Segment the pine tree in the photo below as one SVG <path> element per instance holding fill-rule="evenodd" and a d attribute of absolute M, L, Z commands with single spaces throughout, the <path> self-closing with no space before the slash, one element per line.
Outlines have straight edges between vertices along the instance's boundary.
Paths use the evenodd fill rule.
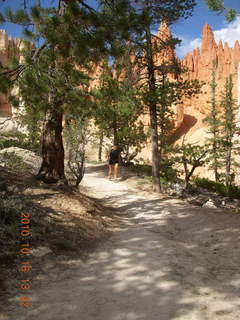
<path fill-rule="evenodd" d="M 156 36 L 151 32 L 157 24 L 168 22 L 169 25 L 181 18 L 186 18 L 191 14 L 195 4 L 196 4 L 194 0 L 179 1 L 175 0 L 165 2 L 156 0 L 154 1 L 133 1 L 132 8 L 135 8 L 136 17 L 134 21 L 135 23 L 135 28 L 132 28 L 132 40 L 138 61 L 139 71 L 143 77 L 146 84 L 143 93 L 143 99 L 148 109 L 150 121 L 151 147 L 152 159 L 152 172 L 153 190 L 159 192 L 161 191 L 160 177 L 160 164 L 159 143 L 158 120 L 158 103 L 159 99 L 157 78 L 158 72 L 162 68 L 156 62 L 156 53 L 166 49 L 166 47 L 173 47 L 180 41 L 172 38 L 165 41 L 159 38 L 157 42 L 155 42 Z M 174 73 L 174 66 L 167 66 L 169 70 L 168 73 Z"/>
<path fill-rule="evenodd" d="M 172 151 L 171 139 L 172 140 L 171 136 L 174 131 L 174 117 L 173 106 L 182 104 L 184 97 L 190 97 L 199 93 L 202 85 L 198 80 L 193 81 L 191 80 L 183 80 L 180 75 L 185 72 L 176 60 L 171 62 L 162 62 L 160 66 L 156 65 L 157 74 L 155 84 L 155 91 L 156 115 L 157 126 L 156 127 L 156 131 L 158 139 L 158 146 L 157 161 L 159 165 L 159 177 L 165 176 L 165 167 L 170 165 L 169 164 L 173 162 L 168 158 L 168 154 Z M 152 102 L 152 95 L 147 84 L 143 86 L 142 95 L 144 105 L 149 107 Z M 173 80 L 173 72 L 175 72 L 174 78 Z"/>
<path fill-rule="evenodd" d="M 24 61 L 19 62 L 17 66 L 5 69 L 0 76 L 3 84 L 8 80 L 12 83 L 17 80 L 21 90 L 23 103 L 30 104 L 31 95 L 35 96 L 34 107 L 41 106 L 46 114 L 43 122 L 42 153 L 43 161 L 38 176 L 47 182 L 53 182 L 64 178 L 64 152 L 62 140 L 62 124 L 63 116 L 71 105 L 73 96 L 77 99 L 74 85 L 83 88 L 82 93 L 78 92 L 80 98 L 86 95 L 86 88 L 85 77 L 78 77 L 79 82 L 76 84 L 77 65 L 86 70 L 90 62 L 100 58 L 105 54 L 116 55 L 119 50 L 118 42 L 124 32 L 120 31 L 124 24 L 122 2 L 112 10 L 104 11 L 96 11 L 85 1 L 74 0 L 70 1 L 58 0 L 58 7 L 50 3 L 48 8 L 41 6 L 41 1 L 32 1 L 29 9 L 26 4 L 23 9 L 14 12 L 8 8 L 0 20 L 9 21 L 25 27 L 25 35 L 33 42 L 29 46 L 30 50 L 24 52 Z M 39 100 L 36 96 L 36 87 L 38 91 Z M 31 85 L 31 81 L 36 84 L 35 88 Z M 72 99 L 67 99 L 70 93 Z M 89 102 L 83 108 L 88 108 Z M 105 1 L 99 1 L 100 5 Z M 66 90 L 66 94 L 62 89 Z"/>
<path fill-rule="evenodd" d="M 127 159 L 130 155 L 130 151 L 133 146 L 140 151 L 142 143 L 146 140 L 146 136 L 144 132 L 144 127 L 142 123 L 139 119 L 141 112 L 141 106 L 139 103 L 137 96 L 137 90 L 134 86 L 134 80 L 131 76 L 132 69 L 128 65 L 128 60 L 125 54 L 126 60 L 122 61 L 124 59 L 117 60 L 115 64 L 111 66 L 106 61 L 102 63 L 102 71 L 99 80 L 99 86 L 95 93 L 97 104 L 94 115 L 96 124 L 104 135 L 110 138 L 113 138 L 113 143 L 121 146 L 123 153 L 123 159 Z"/>
<path fill-rule="evenodd" d="M 235 175 L 234 172 L 234 167 L 235 165 L 233 155 L 236 150 L 236 147 L 234 143 L 234 138 L 239 129 L 237 126 L 236 117 L 238 107 L 235 100 L 233 96 L 233 87 L 232 74 L 226 79 L 224 90 L 222 93 L 221 103 L 221 107 L 223 108 L 222 122 L 222 126 L 221 143 L 223 152 L 225 172 L 224 177 L 226 186 L 229 187 L 233 184 Z"/>
<path fill-rule="evenodd" d="M 201 167 L 206 163 L 208 162 L 207 155 L 209 151 L 207 147 L 206 146 L 194 145 L 189 143 L 185 145 L 184 139 L 181 146 L 176 145 L 178 146 L 175 147 L 174 156 L 175 162 L 180 163 L 182 164 L 184 173 L 184 191 L 188 189 L 189 187 L 191 177 L 192 178 L 196 168 Z"/>
<path fill-rule="evenodd" d="M 188 98 L 199 93 L 202 85 L 202 83 L 197 80 L 196 81 L 188 80 L 183 80 L 180 76 L 185 70 L 181 69 L 180 65 L 176 61 L 175 65 L 170 66 L 179 72 L 178 78 L 174 80 L 169 78 L 168 69 L 163 63 L 162 67 L 161 76 L 158 76 L 157 82 L 158 88 L 157 92 L 158 96 L 157 111 L 158 122 L 159 138 L 159 149 L 160 163 L 164 162 L 163 160 L 167 158 L 169 152 L 171 152 L 173 148 L 172 147 L 171 141 L 174 136 L 174 115 L 173 106 L 181 105 L 183 103 L 183 99 L 186 97 Z"/>
<path fill-rule="evenodd" d="M 211 88 L 211 109 L 209 115 L 203 120 L 208 124 L 210 137 L 207 141 L 211 149 L 211 151 L 209 155 L 210 164 L 210 168 L 214 170 L 215 181 L 218 182 L 220 178 L 220 174 L 219 171 L 222 167 L 221 158 L 220 141 L 220 137 L 221 125 L 219 108 L 218 107 L 216 97 L 217 84 L 216 79 L 216 61 L 214 61 L 213 64 L 212 75 L 212 79 L 210 84 Z"/>
<path fill-rule="evenodd" d="M 19 95 L 14 97 L 15 103 L 21 104 L 24 100 L 24 109 L 28 116 L 35 112 L 36 116 L 40 110 L 40 119 L 35 119 L 37 124 L 40 120 L 43 128 L 42 137 L 42 155 L 43 159 L 41 167 L 37 176 L 47 182 L 55 182 L 59 179 L 64 179 L 64 152 L 62 138 L 62 130 L 63 114 L 71 115 L 73 118 L 88 112 L 85 107 L 87 103 L 90 110 L 92 104 L 89 100 L 89 95 L 87 91 L 88 87 L 88 77 L 85 73 L 75 69 L 74 61 L 70 62 L 70 59 L 64 60 L 58 64 L 56 68 L 49 69 L 49 65 L 53 62 L 52 56 L 55 52 L 49 48 L 49 51 L 45 50 L 38 59 L 37 64 L 27 68 L 20 78 L 18 78 L 15 84 L 18 86 Z"/>

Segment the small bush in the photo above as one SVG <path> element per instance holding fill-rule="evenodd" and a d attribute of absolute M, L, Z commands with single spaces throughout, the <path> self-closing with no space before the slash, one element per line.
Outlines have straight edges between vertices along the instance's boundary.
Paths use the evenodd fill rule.
<path fill-rule="evenodd" d="M 17 147 L 18 145 L 18 140 L 16 139 L 17 140 L 13 139 L 8 139 L 4 137 L 0 137 L 0 149 L 3 149 L 11 147 Z"/>
<path fill-rule="evenodd" d="M 30 168 L 30 166 L 25 163 L 22 159 L 22 158 L 17 155 L 16 153 L 12 152 L 5 152 L 0 154 L 0 163 L 1 163 L 5 164 L 3 165 L 14 170 L 23 171 L 28 171 Z"/>
<path fill-rule="evenodd" d="M 75 121 L 69 122 L 65 127 L 64 136 L 66 143 L 67 164 L 70 171 L 75 180 L 75 186 L 78 187 L 82 180 L 85 172 L 86 148 L 87 144 L 91 139 L 91 134 L 90 129 L 88 123 L 86 119 L 77 118 Z"/>
<path fill-rule="evenodd" d="M 5 132 L 0 134 L 0 149 L 3 149 L 11 147 L 17 147 L 29 150 L 38 153 L 36 154 L 40 154 L 40 140 L 35 140 L 34 143 L 30 142 L 29 138 L 27 135 L 17 131 L 8 131 L 10 132 Z"/>
<path fill-rule="evenodd" d="M 174 161 L 171 159 L 163 159 L 160 165 L 160 180 L 164 186 L 164 184 L 165 184 L 176 182 L 174 183 L 178 182 L 178 171 L 175 167 L 174 169 Z"/>
<path fill-rule="evenodd" d="M 228 187 L 223 184 L 223 183 L 210 180 L 206 178 L 198 178 L 200 177 L 194 179 L 194 181 L 197 186 L 204 188 L 223 196 L 227 196 L 233 198 L 240 199 L 240 188 L 236 186 L 230 186 Z"/>
<path fill-rule="evenodd" d="M 151 165 L 143 164 L 134 164 L 136 165 L 132 165 L 132 170 L 138 175 L 147 176 L 151 176 L 152 174 L 152 169 Z"/>
<path fill-rule="evenodd" d="M 161 164 L 160 173 L 160 179 L 161 183 L 166 184 L 169 182 L 174 182 L 178 181 L 177 172 L 172 166 L 172 164 L 168 162 L 166 162 Z M 136 164 L 132 166 L 133 171 L 137 173 L 136 174 L 144 176 L 152 176 L 152 166 L 147 164 Z"/>

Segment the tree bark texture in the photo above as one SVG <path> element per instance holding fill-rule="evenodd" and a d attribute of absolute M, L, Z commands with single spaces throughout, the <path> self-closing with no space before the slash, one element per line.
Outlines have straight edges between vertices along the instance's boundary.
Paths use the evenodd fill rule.
<path fill-rule="evenodd" d="M 103 141 L 103 132 L 101 132 L 100 135 L 99 140 L 99 144 L 98 157 L 98 161 L 102 161 L 102 155 Z"/>
<path fill-rule="evenodd" d="M 62 136 L 62 126 L 63 114 L 60 108 L 54 105 L 46 111 L 43 129 L 42 142 L 42 164 L 37 176 L 47 183 L 54 183 L 61 179 L 65 179 L 64 170 L 64 152 Z"/>

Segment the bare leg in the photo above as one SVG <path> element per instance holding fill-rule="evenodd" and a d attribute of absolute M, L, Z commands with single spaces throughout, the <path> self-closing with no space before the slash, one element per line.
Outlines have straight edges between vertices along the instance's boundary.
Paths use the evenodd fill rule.
<path fill-rule="evenodd" d="M 114 178 L 117 179 L 119 174 L 119 165 L 117 162 L 114 166 Z"/>
<path fill-rule="evenodd" d="M 113 165 L 108 164 L 110 165 L 109 166 L 108 178 L 111 178 L 112 176 L 113 169 Z"/>

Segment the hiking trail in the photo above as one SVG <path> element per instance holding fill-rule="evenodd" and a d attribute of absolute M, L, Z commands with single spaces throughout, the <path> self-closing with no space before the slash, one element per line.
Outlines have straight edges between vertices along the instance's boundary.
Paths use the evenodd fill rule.
<path fill-rule="evenodd" d="M 80 187 L 83 192 L 98 199 L 118 216 L 120 220 L 112 235 L 105 241 L 83 261 L 79 259 L 76 263 L 77 267 L 72 270 L 71 274 L 62 279 L 48 282 L 46 278 L 42 287 L 34 287 L 32 291 L 33 307 L 26 310 L 19 307 L 12 308 L 8 315 L 2 316 L 0 320 L 188 320 L 235 320 L 240 319 L 240 278 L 239 263 L 240 259 L 239 240 L 240 219 L 238 214 L 228 213 L 221 209 L 207 209 L 191 205 L 177 199 L 151 193 L 141 192 L 131 186 L 127 180 L 116 182 L 108 180 L 106 176 L 106 167 L 97 165 L 90 165 Z"/>

